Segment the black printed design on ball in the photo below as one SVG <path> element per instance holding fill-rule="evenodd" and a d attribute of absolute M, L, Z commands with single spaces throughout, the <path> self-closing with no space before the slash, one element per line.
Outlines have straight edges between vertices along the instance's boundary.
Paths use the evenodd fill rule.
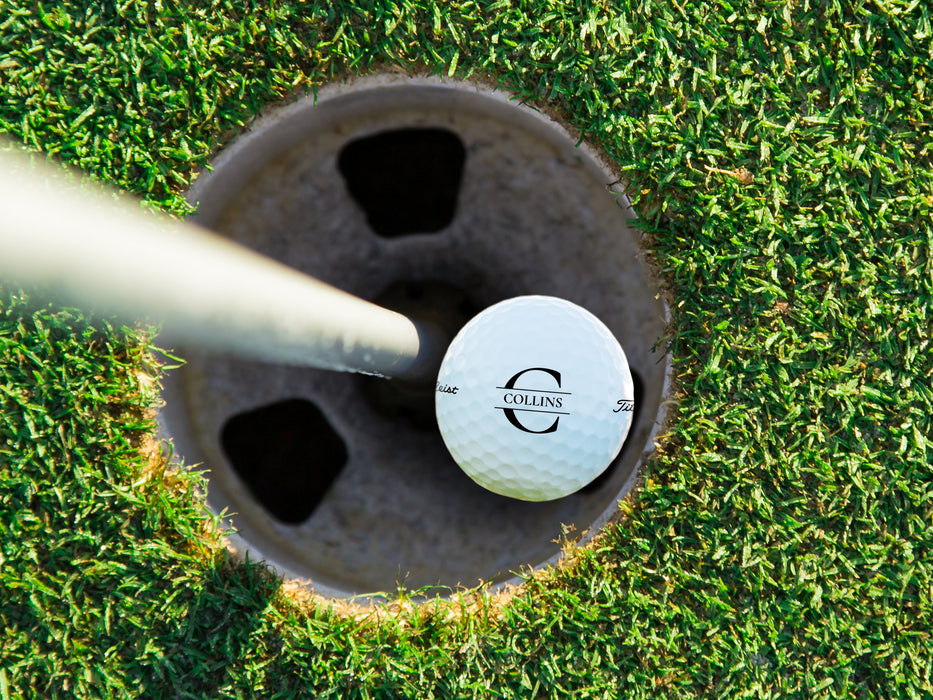
<path fill-rule="evenodd" d="M 495 388 L 505 391 L 501 398 L 503 405 L 494 407 L 503 412 L 508 421 L 515 427 L 527 433 L 543 434 L 556 432 L 561 416 L 571 414 L 564 409 L 565 397 L 573 395 L 569 392 L 556 390 L 528 389 L 516 386 L 520 379 L 529 372 L 543 372 L 551 376 L 556 384 L 557 389 L 561 389 L 561 373 L 553 369 L 540 367 L 532 367 L 520 371 L 514 375 L 503 386 Z M 548 428 L 541 430 L 532 430 L 522 423 L 516 412 L 553 414 L 557 416 Z"/>

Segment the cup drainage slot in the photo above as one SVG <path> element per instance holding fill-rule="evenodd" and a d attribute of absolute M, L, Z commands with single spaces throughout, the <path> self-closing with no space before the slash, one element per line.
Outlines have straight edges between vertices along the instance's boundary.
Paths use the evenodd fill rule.
<path fill-rule="evenodd" d="M 454 217 L 467 152 L 462 141 L 453 131 L 437 128 L 423 129 L 407 128 L 388 131 L 351 141 L 341 149 L 338 158 L 338 168 L 352 197 L 365 212 L 372 231 L 382 237 L 391 238 L 418 233 L 436 233 L 449 226 Z"/>
<path fill-rule="evenodd" d="M 286 524 L 301 524 L 310 517 L 346 464 L 348 456 L 346 445 L 317 406 L 304 399 L 289 399 L 234 415 L 227 420 L 221 431 L 221 445 L 232 467 L 262 506 L 276 519 Z"/>

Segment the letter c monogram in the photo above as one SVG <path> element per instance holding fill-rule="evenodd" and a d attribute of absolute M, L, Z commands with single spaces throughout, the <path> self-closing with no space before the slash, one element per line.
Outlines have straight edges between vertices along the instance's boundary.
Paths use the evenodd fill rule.
<path fill-rule="evenodd" d="M 511 408 L 504 409 L 505 416 L 513 426 L 525 432 L 539 434 L 551 433 L 556 431 L 559 423 L 560 417 L 556 418 L 551 426 L 543 430 L 533 430 L 529 429 L 523 425 L 515 414 L 515 410 Z M 541 371 L 551 375 L 555 380 L 559 389 L 561 386 L 561 374 L 553 369 L 537 367 L 523 370 L 517 373 L 506 382 L 504 388 L 514 389 L 517 381 L 521 376 L 528 372 L 537 371 Z"/>

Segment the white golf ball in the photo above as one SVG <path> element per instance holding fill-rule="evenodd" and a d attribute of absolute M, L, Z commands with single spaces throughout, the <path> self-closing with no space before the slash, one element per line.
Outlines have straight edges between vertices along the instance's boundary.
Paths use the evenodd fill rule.
<path fill-rule="evenodd" d="M 436 414 L 441 435 L 454 460 L 477 483 L 495 493 L 528 501 L 546 501 L 574 493 L 600 475 L 617 456 L 631 426 L 634 406 L 633 382 L 625 353 L 607 327 L 590 312 L 565 300 L 544 296 L 526 296 L 505 300 L 486 309 L 465 325 L 453 340 L 443 360 L 436 384 Z"/>

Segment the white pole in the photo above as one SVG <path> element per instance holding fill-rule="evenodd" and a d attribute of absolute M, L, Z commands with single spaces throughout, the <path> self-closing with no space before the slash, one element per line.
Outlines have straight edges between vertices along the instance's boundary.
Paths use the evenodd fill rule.
<path fill-rule="evenodd" d="M 268 361 L 433 382 L 448 341 L 438 329 L 357 298 L 198 227 L 143 210 L 138 203 L 120 197 L 85 179 L 67 177 L 48 165 L 31 163 L 30 159 L 0 146 L 0 279 L 46 286 L 58 300 L 130 320 L 146 319 L 163 325 L 161 342 L 194 346 Z"/>

